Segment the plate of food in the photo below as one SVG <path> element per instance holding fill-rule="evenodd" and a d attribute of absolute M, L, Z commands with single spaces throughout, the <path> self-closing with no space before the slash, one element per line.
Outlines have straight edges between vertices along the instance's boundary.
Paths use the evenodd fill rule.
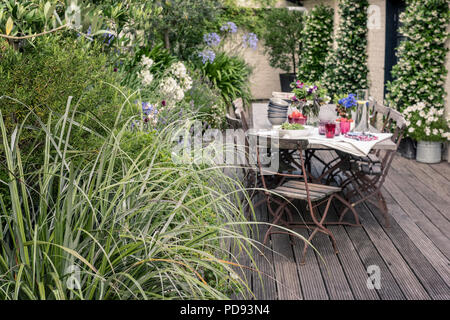
<path fill-rule="evenodd" d="M 280 137 L 285 138 L 294 138 L 292 139 L 308 136 L 313 132 L 314 128 L 315 127 L 300 124 L 296 123 L 285 123 L 280 127 L 279 132 Z"/>

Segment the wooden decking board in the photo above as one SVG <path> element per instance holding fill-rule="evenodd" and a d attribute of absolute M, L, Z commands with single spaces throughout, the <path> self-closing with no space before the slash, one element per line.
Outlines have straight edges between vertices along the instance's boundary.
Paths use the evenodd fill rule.
<path fill-rule="evenodd" d="M 405 295 L 407 299 L 428 299 L 430 298 L 426 291 L 422 286 L 420 282 L 388 236 L 384 231 L 382 225 L 385 221 L 381 221 L 381 225 L 374 217 L 371 211 L 364 205 L 358 205 L 356 208 L 361 219 L 361 222 L 370 239 L 388 266 L 393 276 L 396 280 Z M 331 152 L 324 151 L 326 152 L 321 152 L 321 156 L 325 159 L 331 159 L 333 156 Z M 381 214 L 377 210 L 376 215 L 381 218 Z"/>
<path fill-rule="evenodd" d="M 304 242 L 297 237 L 292 237 L 294 254 L 297 264 L 297 268 L 298 274 L 302 287 L 303 296 L 305 300 L 328 300 L 329 298 L 327 291 L 317 259 L 318 259 L 317 253 L 313 249 L 309 248 L 306 253 L 306 261 L 309 262 L 302 266 L 300 264 Z M 308 230 L 301 228 L 294 230 L 307 239 L 309 236 Z"/>
<path fill-rule="evenodd" d="M 296 263 L 290 243 L 288 235 L 282 234 L 271 234 L 272 249 L 280 254 L 284 257 L 274 257 L 275 272 L 278 282 L 277 281 L 278 296 L 280 300 L 294 300 L 303 299 L 300 283 L 298 276 Z"/>
<path fill-rule="evenodd" d="M 367 280 L 368 276 L 367 271 L 354 247 L 343 226 L 330 226 L 329 229 L 335 236 L 339 251 L 339 259 L 346 275 L 354 296 L 358 300 L 379 300 L 379 297 L 376 291 L 368 289 L 367 284 Z"/>
<path fill-rule="evenodd" d="M 399 157 L 395 157 L 393 163 L 395 167 L 401 166 L 401 167 L 409 169 L 414 176 L 420 181 L 425 181 L 430 180 L 434 182 L 428 186 L 428 187 L 439 194 L 445 198 L 450 198 L 450 182 L 441 175 L 435 172 L 432 168 L 425 164 L 419 163 L 414 161 L 410 161 L 404 158 Z"/>
<path fill-rule="evenodd" d="M 428 260 L 417 247 L 417 245 L 422 246 L 429 244 L 426 237 L 417 235 L 413 241 L 409 238 L 413 231 L 408 233 L 402 228 L 411 226 L 412 224 L 408 226 L 406 222 L 401 226 L 397 223 L 397 219 L 401 219 L 402 210 L 393 200 L 388 194 L 386 198 L 391 215 L 395 219 L 391 219 L 391 225 L 388 229 L 383 225 L 382 227 L 385 231 L 415 274 L 432 299 L 450 299 L 450 289 L 448 285 L 441 275 L 445 275 L 445 273 L 449 271 L 441 270 L 445 268 L 440 263 L 440 261 L 435 261 L 435 266 L 439 267 L 440 273 L 432 266 Z M 429 250 L 429 255 L 433 254 L 437 260 L 435 248 L 429 247 L 422 250 Z M 382 224 L 384 220 L 378 214 L 374 217 Z M 372 212 L 378 210 L 370 204 L 366 204 Z M 449 278 L 447 273 L 446 278 Z"/>
<path fill-rule="evenodd" d="M 430 299 L 429 295 L 423 287 L 421 283 L 416 277 L 414 273 L 399 251 L 385 232 L 383 228 L 372 215 L 368 210 L 362 210 L 360 204 L 358 211 L 362 217 L 362 223 L 369 237 L 388 266 L 393 276 L 399 285 L 407 299 Z"/>
<path fill-rule="evenodd" d="M 379 266 L 382 275 L 383 283 L 381 289 L 376 291 L 383 300 L 405 299 L 405 295 L 404 295 L 385 262 L 373 244 L 364 228 L 352 227 L 345 227 L 346 232 L 352 241 L 354 247 L 357 248 L 357 252 L 367 271 L 367 266 L 375 265 Z M 328 151 L 322 151 L 318 153 L 325 161 L 330 161 L 335 158 L 335 153 Z M 337 203 L 333 203 L 333 209 L 330 213 L 331 215 L 330 220 L 336 220 L 337 213 L 342 209 L 337 207 Z M 361 222 L 364 222 L 364 215 L 360 215 Z M 358 206 L 357 210 L 365 209 L 363 206 Z"/>
<path fill-rule="evenodd" d="M 450 163 L 446 162 L 442 162 L 438 164 L 430 164 L 429 166 L 438 173 L 442 175 L 443 177 L 449 181 L 450 181 Z"/>
<path fill-rule="evenodd" d="M 375 265 L 380 268 L 381 278 L 381 289 L 378 289 L 377 292 L 382 300 L 402 300 L 406 298 L 396 281 L 387 265 L 379 253 L 374 245 L 370 240 L 364 229 L 365 228 L 345 227 L 346 231 L 358 253 L 366 269 L 370 266 Z"/>
<path fill-rule="evenodd" d="M 395 186 L 410 200 L 408 201 L 403 197 L 399 196 L 398 201 L 402 201 L 401 206 L 405 208 L 408 215 L 419 221 L 418 217 L 423 216 L 423 219 L 427 218 L 434 226 L 440 230 L 444 237 L 449 238 L 450 225 L 450 221 L 437 210 L 424 196 L 411 186 L 402 182 L 402 176 L 397 173 L 394 169 L 386 181 L 386 187 L 389 192 L 395 192 L 393 185 Z"/>
<path fill-rule="evenodd" d="M 384 185 L 386 190 L 399 205 L 407 216 L 403 217 L 403 220 L 408 219 L 407 225 L 416 225 L 424 235 L 422 236 L 429 238 L 437 249 L 443 253 L 448 261 L 450 257 L 450 241 L 447 234 L 446 235 L 425 216 L 422 211 L 417 208 L 414 204 L 391 180 L 387 180 Z"/>
<path fill-rule="evenodd" d="M 327 235 L 320 233 L 313 238 L 312 243 L 320 253 L 323 259 L 318 259 L 319 264 L 321 271 L 329 296 L 331 300 L 353 300 L 354 296 L 350 287 L 348 280 L 338 257 L 335 253 L 330 240 Z M 308 248 L 308 250 L 313 250 L 312 248 Z M 309 263 L 308 259 L 305 263 Z"/>
<path fill-rule="evenodd" d="M 273 251 L 265 246 L 259 246 L 259 249 L 262 251 L 263 255 L 255 251 L 254 257 L 256 266 L 254 267 L 262 273 L 259 274 L 253 271 L 252 278 L 253 292 L 255 295 L 256 299 L 267 300 L 273 300 L 277 299 L 277 288 L 275 280 L 276 279 L 275 274 L 273 260 Z M 255 214 L 257 221 L 268 221 L 267 212 L 267 208 L 263 205 L 262 205 L 255 209 Z M 256 233 L 258 241 L 262 242 L 265 234 L 268 228 L 267 225 L 260 224 L 257 228 Z M 255 204 L 259 201 L 260 197 L 256 197 Z"/>
<path fill-rule="evenodd" d="M 416 192 L 423 194 L 425 198 L 427 198 L 431 205 L 435 207 L 446 219 L 450 219 L 450 204 L 448 200 L 444 198 L 429 187 L 434 183 L 431 181 L 427 181 L 427 185 L 424 185 L 424 181 L 419 180 L 412 172 L 405 167 L 399 166 L 392 166 L 391 170 L 398 172 L 402 177 L 402 179 L 405 183 L 410 185 L 418 191 Z"/>

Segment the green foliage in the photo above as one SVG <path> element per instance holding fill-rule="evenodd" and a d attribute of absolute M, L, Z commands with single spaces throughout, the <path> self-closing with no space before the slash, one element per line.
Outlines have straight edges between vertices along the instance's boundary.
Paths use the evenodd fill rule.
<path fill-rule="evenodd" d="M 403 115 L 405 118 L 408 129 L 407 133 L 412 138 L 418 141 L 429 141 L 440 142 L 450 140 L 450 131 L 449 126 L 450 120 L 445 120 L 444 115 L 444 108 L 427 107 L 425 103 L 422 102 L 409 106 L 403 110 Z"/>
<path fill-rule="evenodd" d="M 225 120 L 226 110 L 226 104 L 223 98 L 222 98 L 220 90 L 214 87 L 206 77 L 199 72 L 193 72 L 193 86 L 187 93 L 185 101 L 189 101 L 188 107 L 196 118 L 201 121 L 209 124 L 213 128 L 222 129 L 226 124 Z"/>
<path fill-rule="evenodd" d="M 263 34 L 266 29 L 265 17 L 267 9 L 252 8 L 248 8 L 237 6 L 230 6 L 222 9 L 215 31 L 219 31 L 220 26 L 227 22 L 231 21 L 235 23 L 238 27 L 250 32 L 254 33 L 261 38 Z"/>
<path fill-rule="evenodd" d="M 386 99 L 391 105 L 401 111 L 412 105 L 422 102 L 428 107 L 443 108 L 446 94 L 444 86 L 447 73 L 445 66 L 446 57 L 448 50 L 445 46 L 448 35 L 446 29 L 450 20 L 449 2 L 445 0 L 427 1 L 408 0 L 405 12 L 400 16 L 401 26 L 400 31 L 406 39 L 401 43 L 397 49 L 398 64 L 392 69 L 393 81 L 387 84 L 388 93 Z"/>
<path fill-rule="evenodd" d="M 149 46 L 139 47 L 132 53 L 126 52 L 118 59 L 120 67 L 119 66 L 119 71 L 123 76 L 122 85 L 135 89 L 141 88 L 142 85 L 138 75 L 142 68 L 141 62 L 144 55 L 145 56 L 155 61 L 150 70 L 155 77 L 155 79 L 160 79 L 171 65 L 178 60 L 166 49 L 165 49 L 163 44 L 159 43 L 152 47 Z"/>
<path fill-rule="evenodd" d="M 249 101 L 251 96 L 249 85 L 249 79 L 251 72 L 250 68 L 242 58 L 235 56 L 230 56 L 222 52 L 219 52 L 212 63 L 207 62 L 203 65 L 199 64 L 204 74 L 211 82 L 214 88 L 219 89 L 224 100 L 230 103 L 236 98 L 241 97 L 245 100 Z"/>
<path fill-rule="evenodd" d="M 181 120 L 157 134 L 129 132 L 129 120 L 123 125 L 113 126 L 106 136 L 100 135 L 100 151 L 97 157 L 80 166 L 73 164 L 70 155 L 78 152 L 78 146 L 69 144 L 74 110 L 69 106 L 57 125 L 53 126 L 32 115 L 9 135 L 4 125 L 2 111 L 0 117 L 2 153 L 6 155 L 7 179 L 0 182 L 8 185 L 7 191 L 0 194 L 0 299 L 175 299 L 226 299 L 228 291 L 246 294 L 245 285 L 230 265 L 237 262 L 221 239 L 234 238 L 238 250 L 248 251 L 251 247 L 246 226 L 238 224 L 244 219 L 237 193 L 243 192 L 242 187 L 224 174 L 221 168 L 202 168 L 190 163 L 174 164 L 164 156 L 170 152 L 172 135 L 175 129 L 189 130 L 186 121 Z M 17 142 L 28 127 L 28 120 L 39 125 L 33 131 L 41 135 L 45 144 L 43 158 L 32 174 L 24 175 L 25 170 L 21 160 L 24 154 Z M 11 198 L 11 207 L 5 206 L 4 198 L 6 194 Z M 134 138 L 142 143 L 130 142 Z"/>
<path fill-rule="evenodd" d="M 297 67 L 299 63 L 299 57 L 302 51 L 302 33 L 304 21 L 304 14 L 305 13 L 293 10 L 291 11 L 284 8 L 275 8 L 268 11 L 265 20 L 265 32 L 263 32 L 263 37 L 265 44 L 266 50 L 270 57 L 269 62 L 272 67 L 276 68 L 280 68 L 287 72 L 297 73 Z"/>
<path fill-rule="evenodd" d="M 333 20 L 334 10 L 330 7 L 322 5 L 317 5 L 308 13 L 303 32 L 303 49 L 301 54 L 298 78 L 308 82 L 316 82 L 321 80 L 325 69 L 325 61 L 333 45 Z"/>
<path fill-rule="evenodd" d="M 57 27 L 69 26 L 63 29 L 70 29 L 74 30 L 78 33 L 90 27 L 91 36 L 102 33 L 103 20 L 100 15 L 100 11 L 88 1 L 78 0 L 80 1 L 34 0 L 19 1 L 17 0 L 0 0 L 0 33 L 11 36 L 20 37 L 26 36 L 26 39 L 10 39 L 10 44 L 17 49 L 21 47 L 25 41 L 33 42 L 35 38 L 30 36 L 46 32 Z"/>
<path fill-rule="evenodd" d="M 367 46 L 367 10 L 369 5 L 367 0 L 339 0 L 340 23 L 336 40 L 337 44 L 336 50 L 332 51 L 326 60 L 323 82 L 331 95 L 356 92 L 359 89 L 368 88 Z"/>
<path fill-rule="evenodd" d="M 72 96 L 77 106 L 77 112 L 75 118 L 78 123 L 72 130 L 73 143 L 94 151 L 98 145 L 96 136 L 85 131 L 81 127 L 85 125 L 95 128 L 98 133 L 105 132 L 104 127 L 111 127 L 116 119 L 120 98 L 117 90 L 111 85 L 118 85 L 120 78 L 107 63 L 107 57 L 92 46 L 87 48 L 82 38 L 77 41 L 70 39 L 65 40 L 54 36 L 37 38 L 35 47 L 27 47 L 22 53 L 9 48 L 4 51 L 0 60 L 0 96 L 8 96 L 22 102 L 26 105 L 10 100 L 2 100 L 1 105 L 7 131 L 11 132 L 29 114 L 30 108 L 45 121 L 52 112 L 55 123 L 64 113 L 68 97 Z M 19 145 L 23 152 L 32 158 L 40 152 L 31 152 L 43 148 L 43 140 L 37 133 L 30 131 L 22 135 Z"/>
<path fill-rule="evenodd" d="M 215 24 L 218 17 L 220 5 L 220 0 L 164 0 L 150 4 L 152 15 L 151 19 L 147 16 L 140 17 L 143 20 L 135 20 L 136 29 L 140 25 L 144 31 L 145 41 L 154 42 L 155 40 L 162 41 L 171 52 L 183 60 L 188 60 L 195 51 L 196 46 L 201 45 L 203 40 L 203 34 Z"/>

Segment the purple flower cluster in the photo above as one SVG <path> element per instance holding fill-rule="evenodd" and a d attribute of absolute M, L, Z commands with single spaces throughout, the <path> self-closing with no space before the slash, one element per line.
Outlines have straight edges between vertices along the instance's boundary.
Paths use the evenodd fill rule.
<path fill-rule="evenodd" d="M 340 99 L 338 102 L 338 104 L 345 106 L 345 108 L 351 108 L 356 106 L 357 104 L 356 98 L 355 94 L 349 94 L 348 97 Z"/>
<path fill-rule="evenodd" d="M 235 23 L 233 22 L 226 22 L 220 29 L 221 31 L 225 31 L 231 33 L 236 33 L 237 31 L 237 27 Z"/>
<path fill-rule="evenodd" d="M 155 114 L 154 115 L 158 114 L 158 110 L 157 109 L 154 105 L 147 102 L 142 102 L 142 112 L 147 116 L 151 114 Z"/>
<path fill-rule="evenodd" d="M 308 90 L 308 94 L 311 94 L 315 92 L 316 90 L 317 92 L 318 87 L 314 85 L 314 86 L 309 88 Z"/>
<path fill-rule="evenodd" d="M 209 46 L 214 47 L 218 46 L 220 44 L 221 40 L 220 36 L 217 33 L 213 32 L 211 33 L 205 34 L 203 38 L 204 38 L 204 42 Z"/>
<path fill-rule="evenodd" d="M 256 49 L 259 41 L 257 35 L 253 33 L 248 33 L 243 35 L 243 44 L 244 48 L 249 48 Z"/>
<path fill-rule="evenodd" d="M 202 63 L 205 64 L 206 62 L 213 63 L 215 59 L 215 52 L 212 50 L 208 49 L 199 53 L 198 56 L 202 59 Z"/>

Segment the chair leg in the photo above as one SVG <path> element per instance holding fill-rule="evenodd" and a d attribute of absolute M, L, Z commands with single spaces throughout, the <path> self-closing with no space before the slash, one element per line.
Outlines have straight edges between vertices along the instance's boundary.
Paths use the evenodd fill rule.
<path fill-rule="evenodd" d="M 346 200 L 342 197 L 341 196 L 336 194 L 335 196 L 341 203 L 345 205 L 345 207 L 341 214 L 341 215 L 339 218 L 339 222 L 342 222 L 343 218 L 345 214 L 348 210 L 351 210 L 354 216 L 355 220 L 357 226 L 361 226 L 360 225 L 359 217 L 353 205 Z"/>
<path fill-rule="evenodd" d="M 380 205 L 380 209 L 382 212 L 384 216 L 385 220 L 385 224 L 388 229 L 390 226 L 390 221 L 389 217 L 388 208 L 384 197 L 381 192 L 380 190 L 378 193 L 378 198 Z"/>
<path fill-rule="evenodd" d="M 272 224 L 267 231 L 264 238 L 263 244 L 266 245 L 269 235 L 270 235 L 273 228 L 278 222 L 281 218 L 283 213 L 283 210 L 285 206 L 285 204 L 280 206 L 276 211 L 275 214 L 268 203 L 268 208 L 271 212 L 274 217 L 275 217 L 272 223 L 270 224 Z"/>
<path fill-rule="evenodd" d="M 319 227 L 316 227 L 309 237 L 307 241 L 305 241 L 304 246 L 302 253 L 302 257 L 300 263 L 300 265 L 305 265 L 306 261 L 306 252 L 310 242 L 311 242 L 312 239 L 319 230 Z"/>

